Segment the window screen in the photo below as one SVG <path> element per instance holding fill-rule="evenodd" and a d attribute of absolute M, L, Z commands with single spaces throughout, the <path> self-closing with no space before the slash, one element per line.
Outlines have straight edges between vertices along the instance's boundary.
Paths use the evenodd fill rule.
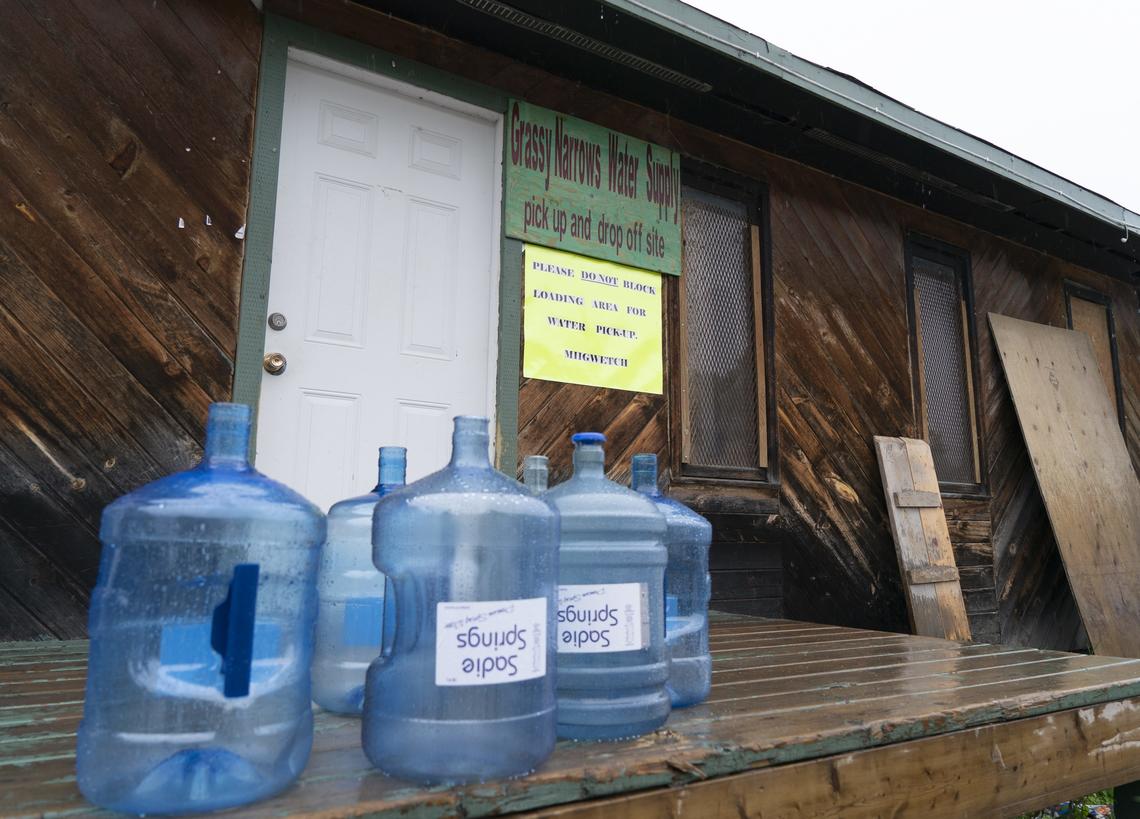
<path fill-rule="evenodd" d="M 684 246 L 681 305 L 682 335 L 682 465 L 690 473 L 755 478 L 766 462 L 767 446 L 762 405 L 758 385 L 762 385 L 762 357 L 757 355 L 758 234 L 751 204 L 687 187 L 683 196 L 683 234 Z"/>
<path fill-rule="evenodd" d="M 976 484 L 981 481 L 978 473 L 972 390 L 964 304 L 959 273 L 955 266 L 915 255 L 911 260 L 914 291 L 915 321 L 920 373 L 920 405 L 925 413 L 925 436 L 931 448 L 935 468 L 941 483 Z"/>

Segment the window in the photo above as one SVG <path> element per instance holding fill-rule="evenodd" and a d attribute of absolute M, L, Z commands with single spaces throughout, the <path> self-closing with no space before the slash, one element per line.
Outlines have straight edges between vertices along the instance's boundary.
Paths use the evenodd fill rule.
<path fill-rule="evenodd" d="M 915 405 L 922 436 L 929 444 L 941 487 L 944 492 L 974 494 L 982 493 L 982 469 L 977 419 L 978 407 L 973 382 L 975 334 L 967 254 L 934 241 L 910 237 L 906 250 L 907 283 Z"/>
<path fill-rule="evenodd" d="M 1110 401 L 1116 409 L 1119 422 L 1123 428 L 1124 419 L 1122 395 L 1120 388 L 1120 374 L 1114 322 L 1110 299 L 1105 295 L 1072 282 L 1066 282 L 1064 287 L 1068 328 L 1084 332 L 1089 336 Z"/>
<path fill-rule="evenodd" d="M 764 378 L 771 365 L 766 356 L 764 308 L 771 298 L 765 295 L 763 193 L 759 185 L 705 172 L 695 176 L 687 167 L 683 198 L 683 267 L 679 297 L 679 395 L 675 394 L 680 407 L 680 472 L 682 476 L 758 481 L 769 480 L 768 379 Z"/>

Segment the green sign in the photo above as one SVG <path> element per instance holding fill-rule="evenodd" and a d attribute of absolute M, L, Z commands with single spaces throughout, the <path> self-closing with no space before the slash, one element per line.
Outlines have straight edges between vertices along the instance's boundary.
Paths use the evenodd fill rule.
<path fill-rule="evenodd" d="M 509 107 L 506 185 L 506 234 L 524 241 L 674 275 L 681 273 L 680 174 L 679 156 L 670 150 L 608 129 L 513 99 Z"/>

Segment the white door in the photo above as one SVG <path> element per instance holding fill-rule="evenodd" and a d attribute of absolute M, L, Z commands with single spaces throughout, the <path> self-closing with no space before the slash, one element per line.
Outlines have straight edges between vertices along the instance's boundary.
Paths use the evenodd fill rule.
<path fill-rule="evenodd" d="M 363 72 L 350 76 L 310 62 L 328 62 L 309 56 L 288 62 L 265 350 L 285 356 L 286 368 L 275 376 L 263 371 L 256 459 L 258 469 L 299 491 L 324 509 L 337 500 L 367 491 L 376 483 L 377 446 L 388 444 L 407 446 L 410 481 L 440 468 L 449 460 L 451 419 L 456 414 L 488 415 L 493 411 L 497 312 L 499 117 L 406 86 L 383 85 Z M 283 329 L 274 329 L 275 313 L 285 318 Z"/>

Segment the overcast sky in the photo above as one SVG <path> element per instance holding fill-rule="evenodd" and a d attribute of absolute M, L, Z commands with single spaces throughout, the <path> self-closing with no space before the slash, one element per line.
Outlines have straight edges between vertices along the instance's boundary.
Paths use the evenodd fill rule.
<path fill-rule="evenodd" d="M 850 74 L 905 104 L 985 140 L 1140 213 L 1140 0 L 857 0 L 685 0 L 691 4 L 813 62 Z"/>

